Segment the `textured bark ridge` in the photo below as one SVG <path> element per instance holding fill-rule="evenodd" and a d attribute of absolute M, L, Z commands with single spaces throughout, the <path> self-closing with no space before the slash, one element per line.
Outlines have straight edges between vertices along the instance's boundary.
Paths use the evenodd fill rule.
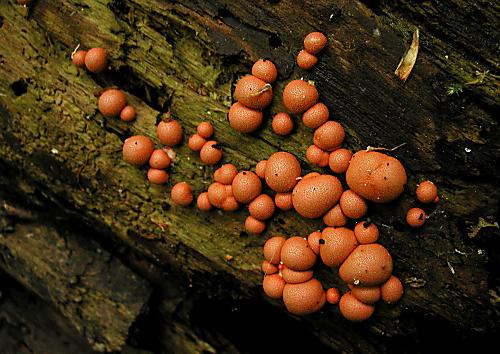
<path fill-rule="evenodd" d="M 258 352 L 266 338 L 270 348 L 299 348 L 302 344 L 278 343 L 273 337 L 302 337 L 318 352 L 330 350 L 349 352 L 426 351 L 432 344 L 456 349 L 498 340 L 499 254 L 498 205 L 500 131 L 498 127 L 498 40 L 499 9 L 497 2 L 454 0 L 444 2 L 382 1 L 249 1 L 63 0 L 37 0 L 27 9 L 10 0 L 0 2 L 0 195 L 3 205 L 0 220 L 0 267 L 14 279 L 46 301 L 54 316 L 76 329 L 67 343 L 99 351 L 204 352 Z M 403 146 L 393 154 L 402 160 L 409 174 L 408 189 L 400 199 L 387 205 L 371 205 L 369 214 L 382 230 L 381 243 L 389 249 L 395 261 L 395 274 L 405 282 L 405 296 L 397 305 L 379 305 L 374 317 L 362 324 L 347 323 L 333 305 L 307 318 L 290 317 L 279 302 L 267 301 L 260 290 L 261 247 L 270 234 L 305 235 L 321 227 L 320 221 L 306 221 L 291 212 L 276 214 L 263 237 L 244 233 L 245 208 L 235 213 L 201 212 L 172 205 L 168 193 L 173 182 L 190 181 L 196 194 L 208 188 L 214 168 L 204 166 L 185 144 L 178 148 L 169 186 L 153 187 L 146 181 L 146 170 L 127 165 L 121 158 L 122 140 L 133 134 L 146 134 L 156 141 L 155 124 L 167 112 L 180 121 L 188 136 L 203 119 L 215 125 L 215 138 L 224 144 L 224 161 L 246 170 L 278 149 L 295 153 L 306 171 L 318 169 L 307 164 L 304 153 L 312 140 L 312 132 L 299 124 L 294 135 L 284 138 L 272 134 L 269 116 L 283 110 L 280 95 L 287 81 L 301 77 L 315 81 L 322 99 L 346 129 L 348 149 L 357 150 L 369 146 Z M 262 130 L 252 135 L 241 135 L 230 129 L 226 116 L 235 82 L 261 56 L 275 61 L 280 73 L 273 102 Z M 438 184 L 441 199 L 423 230 L 412 231 L 404 224 L 405 211 L 417 204 L 414 195 L 415 185 L 426 177 Z M 120 86 L 138 112 L 138 119 L 130 125 L 98 114 L 96 93 L 108 86 Z M 299 70 L 293 61 L 305 34 L 317 29 L 328 35 L 328 46 L 312 73 Z M 97 76 L 71 66 L 70 54 L 78 43 L 84 49 L 99 45 L 110 51 L 111 69 Z M 420 29 L 420 53 L 409 79 L 403 84 L 393 73 L 410 42 L 415 27 Z M 316 272 L 325 287 L 342 286 L 335 271 L 322 268 Z M 37 319 L 7 321 L 7 326 L 48 326 Z M 24 303 L 8 300 L 0 314 L 8 314 Z"/>

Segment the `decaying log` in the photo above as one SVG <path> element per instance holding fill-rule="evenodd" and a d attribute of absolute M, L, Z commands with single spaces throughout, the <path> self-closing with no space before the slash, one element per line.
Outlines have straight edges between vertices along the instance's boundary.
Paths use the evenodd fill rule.
<path fill-rule="evenodd" d="M 420 351 L 439 341 L 438 345 L 460 348 L 478 342 L 493 341 L 498 330 L 498 271 L 498 228 L 484 227 L 472 239 L 468 234 L 481 216 L 492 223 L 498 220 L 499 174 L 495 168 L 499 155 L 498 105 L 497 46 L 477 44 L 499 40 L 497 27 L 472 24 L 468 33 L 460 32 L 465 20 L 476 19 L 479 13 L 498 23 L 499 9 L 487 1 L 424 2 L 419 4 L 366 1 L 373 10 L 358 1 L 223 1 L 89 0 L 84 3 L 68 0 L 36 1 L 29 10 L 4 1 L 0 5 L 0 171 L 6 180 L 0 185 L 7 196 L 9 183 L 20 188 L 28 205 L 39 195 L 106 236 L 93 241 L 118 244 L 144 256 L 148 263 L 183 274 L 194 288 L 214 299 L 241 298 L 243 302 L 256 298 L 264 316 L 260 281 L 261 245 L 272 234 L 305 235 L 322 226 L 319 221 L 305 221 L 293 213 L 277 213 L 263 238 L 245 234 L 243 224 L 247 211 L 201 213 L 193 207 L 183 209 L 170 203 L 169 187 L 179 181 L 190 181 L 196 194 L 208 188 L 214 168 L 204 166 L 186 146 L 179 147 L 168 187 L 149 186 L 144 171 L 125 164 L 121 157 L 122 140 L 132 134 L 146 134 L 156 141 L 155 124 L 167 111 L 182 123 L 187 137 L 199 121 L 208 120 L 215 126 L 215 138 L 224 144 L 224 163 L 232 162 L 240 169 L 249 169 L 277 149 L 296 153 L 306 171 L 318 169 L 306 164 L 305 152 L 312 140 L 312 132 L 300 125 L 290 138 L 277 137 L 271 131 L 269 118 L 260 132 L 247 136 L 232 131 L 225 116 L 232 101 L 232 88 L 239 76 L 249 72 L 252 61 L 264 56 L 276 62 L 280 73 L 272 107 L 266 111 L 267 117 L 284 109 L 279 95 L 289 79 L 303 77 L 314 80 L 324 101 L 347 130 L 346 146 L 354 151 L 369 145 L 391 147 L 407 143 L 394 153 L 409 170 L 409 187 L 401 199 L 388 205 L 371 205 L 370 215 L 382 230 L 381 241 L 395 257 L 395 274 L 405 281 L 405 296 L 398 305 L 380 305 L 372 319 L 360 325 L 343 320 L 336 307 L 328 307 L 319 314 L 298 319 L 282 315 L 325 348 L 348 352 Z M 28 287 L 55 304 L 78 328 L 94 328 L 90 318 L 74 323 L 71 311 L 78 309 L 60 301 L 72 298 L 74 288 L 63 282 L 52 286 L 29 265 L 39 258 L 28 250 L 45 245 L 64 260 L 70 247 L 82 247 L 77 235 L 60 236 L 43 225 L 21 225 L 1 239 L 2 267 Z M 403 223 L 405 211 L 416 204 L 413 190 L 424 177 L 438 183 L 441 199 L 422 231 L 411 230 Z M 138 120 L 131 125 L 99 115 L 94 93 L 114 84 L 124 89 L 138 112 Z M 91 75 L 70 65 L 69 55 L 79 43 L 82 47 L 103 46 L 111 53 L 111 69 L 103 75 Z M 294 65 L 294 56 L 302 46 L 303 36 L 314 29 L 327 33 L 329 45 L 313 72 L 303 72 Z M 83 282 L 94 265 L 106 270 L 103 253 L 97 254 L 93 245 L 80 265 L 61 269 L 56 257 L 44 261 L 45 272 L 66 277 L 72 271 Z M 403 84 L 393 73 L 416 26 L 420 29 L 421 49 L 410 78 Z M 326 286 L 342 286 L 334 271 L 320 268 L 317 273 Z M 124 328 L 106 338 L 105 350 L 116 349 L 125 336 Z M 148 292 L 139 292 L 137 297 L 121 299 L 137 304 L 127 318 L 135 318 Z M 463 19 L 446 21 L 439 15 L 442 7 Z M 462 93 L 448 95 L 449 85 L 461 84 Z M 246 326 L 246 334 L 259 339 L 259 328 Z M 115 279 L 126 279 L 132 273 L 123 266 Z M 283 312 L 280 302 L 271 302 L 273 307 Z M 136 279 L 136 289 L 143 289 L 143 281 Z M 39 238 L 27 238 L 28 233 L 41 234 Z M 133 288 L 123 287 L 129 297 Z"/>
<path fill-rule="evenodd" d="M 41 220 L 35 215 L 29 216 L 38 220 L 30 220 L 12 221 L 0 216 L 0 224 L 5 227 L 0 228 L 1 267 L 26 287 L 53 304 L 91 345 L 97 351 L 115 351 L 120 349 L 126 341 L 129 329 L 147 302 L 150 291 L 148 283 L 122 264 L 119 260 L 100 247 L 97 243 L 87 239 L 84 234 L 78 235 L 61 232 L 56 228 L 46 224 L 46 220 Z M 5 210 L 12 216 L 17 217 L 21 209 L 10 205 L 5 201 L 1 201 Z"/>

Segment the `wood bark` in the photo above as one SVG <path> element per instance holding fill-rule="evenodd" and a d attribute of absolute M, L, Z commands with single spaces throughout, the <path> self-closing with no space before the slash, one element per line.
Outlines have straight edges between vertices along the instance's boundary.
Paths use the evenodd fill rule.
<path fill-rule="evenodd" d="M 81 2 L 68 0 L 36 1 L 27 9 L 5 0 L 0 5 L 0 149 L 1 195 L 28 209 L 53 208 L 48 217 L 70 220 L 93 231 L 85 235 L 90 241 L 64 227 L 64 250 L 72 244 L 100 264 L 103 256 L 94 254 L 98 244 L 122 265 L 102 265 L 104 270 L 125 278 L 133 271 L 153 284 L 159 296 L 149 304 L 151 313 L 163 303 L 170 309 L 164 319 L 149 315 L 170 334 L 170 343 L 196 338 L 193 350 L 258 351 L 254 346 L 263 336 L 258 327 L 248 324 L 258 313 L 271 331 L 270 313 L 280 318 L 288 333 L 300 333 L 320 351 L 404 352 L 425 351 L 439 339 L 438 346 L 462 348 L 498 339 L 498 227 L 491 226 L 498 220 L 500 132 L 498 128 L 498 3 L 490 1 L 314 1 L 222 1 L 92 0 Z M 402 160 L 409 174 L 408 187 L 401 199 L 387 205 L 370 205 L 370 216 L 382 229 L 381 243 L 389 249 L 395 260 L 395 273 L 405 282 L 405 296 L 397 305 L 379 305 L 373 318 L 362 324 L 347 323 L 334 305 L 313 316 L 298 318 L 286 314 L 282 303 L 266 300 L 260 289 L 261 246 L 271 234 L 304 235 L 323 226 L 319 221 L 307 221 L 290 212 L 277 212 L 263 237 L 248 235 L 244 230 L 245 208 L 235 213 L 201 213 L 193 207 L 186 209 L 172 205 L 169 195 L 170 186 L 179 181 L 190 181 L 196 194 L 208 188 L 214 168 L 205 166 L 184 144 L 177 151 L 169 185 L 160 188 L 147 183 L 145 170 L 126 165 L 121 158 L 122 140 L 133 134 L 144 134 L 156 141 L 155 125 L 167 112 L 182 123 L 187 137 L 203 119 L 215 125 L 215 138 L 224 144 L 224 161 L 249 170 L 278 149 L 296 153 L 305 171 L 320 170 L 306 163 L 305 151 L 312 142 L 312 132 L 300 124 L 292 136 L 284 138 L 272 134 L 269 117 L 284 109 L 280 96 L 287 81 L 302 77 L 316 82 L 321 98 L 347 130 L 346 146 L 353 150 L 374 146 L 391 147 L 407 143 L 393 154 Z M 2 268 L 30 289 L 54 304 L 73 325 L 88 327 L 98 313 L 78 324 L 57 304 L 72 294 L 64 282 L 71 277 L 69 269 L 49 260 L 44 264 L 62 283 L 51 284 L 51 277 L 41 276 L 30 265 L 38 258 L 27 253 L 34 243 L 19 241 L 35 228 L 48 249 L 58 250 L 52 243 L 63 236 L 47 231 L 47 225 L 20 226 L 24 231 L 1 237 Z M 235 82 L 261 56 L 275 61 L 280 74 L 263 129 L 252 135 L 237 134 L 229 126 L 226 118 Z M 428 178 L 438 184 L 441 198 L 423 230 L 410 230 L 403 221 L 406 210 L 417 204 L 413 193 L 418 182 Z M 96 94 L 107 86 L 121 86 L 138 112 L 138 119 L 132 124 L 102 117 L 98 112 Z M 69 56 L 78 43 L 85 49 L 102 45 L 110 52 L 111 67 L 105 74 L 95 75 L 72 67 Z M 328 34 L 328 47 L 314 70 L 306 73 L 295 66 L 294 57 L 301 48 L 304 35 L 316 29 Z M 393 73 L 416 27 L 420 29 L 420 52 L 410 78 L 404 84 Z M 326 286 L 342 286 L 335 271 L 319 268 L 316 273 Z M 116 334 L 102 350 L 115 350 L 125 343 L 124 326 Z M 176 300 L 162 302 L 165 282 L 179 288 Z M 147 290 L 136 297 L 123 290 L 140 308 L 147 298 Z M 249 337 L 245 340 L 226 322 L 237 321 Z M 62 294 L 56 299 L 39 290 L 53 287 Z M 25 266 L 17 269 L 4 259 L 23 260 Z M 154 336 L 158 351 L 166 351 L 160 335 Z M 120 326 L 130 324 L 140 311 L 134 310 Z M 136 287 L 146 289 L 146 280 L 136 280 Z M 178 327 L 168 325 L 170 316 L 178 320 Z M 146 332 L 129 334 L 135 340 Z M 13 255 L 10 241 L 20 252 Z M 110 297 L 118 290 L 108 286 Z"/>

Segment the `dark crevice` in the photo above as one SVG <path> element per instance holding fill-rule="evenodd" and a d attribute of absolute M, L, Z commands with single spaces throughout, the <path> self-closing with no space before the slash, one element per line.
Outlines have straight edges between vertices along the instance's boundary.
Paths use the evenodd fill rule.
<path fill-rule="evenodd" d="M 273 33 L 272 32 L 269 36 L 269 44 L 271 48 L 276 49 L 282 46 L 283 44 L 282 40 L 281 39 L 277 34 Z"/>
<path fill-rule="evenodd" d="M 4 23 L 4 19 L 1 15 L 0 17 L 0 28 L 2 28 Z"/>
<path fill-rule="evenodd" d="M 26 93 L 27 93 L 28 85 L 27 81 L 23 79 L 21 79 L 12 83 L 10 86 L 11 89 L 15 95 L 16 96 L 20 96 Z"/>

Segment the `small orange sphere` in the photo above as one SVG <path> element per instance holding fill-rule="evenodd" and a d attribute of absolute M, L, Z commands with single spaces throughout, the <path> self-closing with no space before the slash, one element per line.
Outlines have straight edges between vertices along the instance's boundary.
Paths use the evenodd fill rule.
<path fill-rule="evenodd" d="M 214 131 L 212 124 L 208 122 L 201 122 L 197 127 L 197 134 L 203 138 L 207 139 L 211 136 L 213 135 Z"/>
<path fill-rule="evenodd" d="M 238 171 L 236 167 L 232 164 L 224 164 L 214 172 L 214 176 L 213 174 L 214 181 L 221 183 L 225 185 L 231 185 L 232 182 L 234 178 L 238 173 Z"/>
<path fill-rule="evenodd" d="M 234 96 L 239 102 L 247 107 L 255 109 L 262 109 L 266 107 L 271 103 L 273 96 L 272 90 L 271 86 L 264 81 L 252 75 L 247 75 L 240 79 L 237 84 L 235 89 Z"/>
<path fill-rule="evenodd" d="M 407 224 L 414 228 L 417 228 L 422 227 L 426 220 L 426 215 L 425 211 L 419 208 L 411 208 L 407 213 L 406 218 Z"/>
<path fill-rule="evenodd" d="M 323 221 L 327 226 L 338 227 L 346 225 L 347 221 L 347 218 L 343 212 L 339 204 L 337 204 L 327 212 L 323 217 Z"/>
<path fill-rule="evenodd" d="M 416 195 L 418 200 L 423 203 L 427 203 L 434 202 L 434 201 L 438 195 L 437 194 L 437 188 L 435 184 L 433 182 L 429 181 L 425 181 L 421 183 L 420 184 L 416 190 Z"/>
<path fill-rule="evenodd" d="M 191 150 L 196 152 L 200 151 L 206 142 L 206 139 L 197 134 L 193 134 L 195 135 L 191 135 L 188 140 L 188 146 Z"/>
<path fill-rule="evenodd" d="M 266 226 L 265 222 L 259 220 L 255 218 L 250 215 L 246 218 L 245 223 L 245 227 L 247 231 L 251 234 L 260 234 L 265 231 Z"/>
<path fill-rule="evenodd" d="M 259 178 L 264 179 L 265 177 L 265 172 L 267 161 L 268 160 L 262 160 L 258 162 L 256 166 L 256 170 L 255 172 Z"/>
<path fill-rule="evenodd" d="M 276 80 L 278 73 L 277 69 L 275 65 L 272 61 L 264 59 L 260 59 L 252 66 L 252 75 L 268 83 L 272 83 Z"/>
<path fill-rule="evenodd" d="M 218 163 L 221 159 L 222 157 L 222 148 L 218 146 L 216 141 L 209 141 L 205 143 L 200 151 L 200 158 L 203 163 L 207 165 L 214 165 Z"/>
<path fill-rule="evenodd" d="M 315 55 L 310 53 L 305 50 L 301 50 L 298 54 L 296 60 L 299 67 L 305 70 L 309 70 L 313 68 L 317 63 L 318 59 Z"/>
<path fill-rule="evenodd" d="M 322 234 L 321 231 L 317 230 L 319 231 L 314 231 L 310 234 L 308 235 L 307 240 L 308 243 L 311 248 L 316 255 L 319 255 L 320 253 L 320 243 L 322 238 Z"/>
<path fill-rule="evenodd" d="M 278 299 L 282 298 L 283 294 L 284 288 L 286 284 L 280 275 L 276 274 L 271 274 L 273 275 L 268 275 L 264 277 L 263 284 L 263 289 L 266 295 L 274 299 Z"/>
<path fill-rule="evenodd" d="M 138 135 L 140 136 L 133 136 L 125 140 L 123 147 L 123 159 L 127 162 L 133 165 L 138 166 L 144 165 L 149 159 L 154 150 L 154 144 L 149 137 Z"/>
<path fill-rule="evenodd" d="M 340 293 L 338 289 L 336 288 L 329 288 L 326 292 L 326 298 L 327 302 L 334 305 L 338 303 L 340 299 Z"/>
<path fill-rule="evenodd" d="M 208 197 L 208 192 L 204 192 L 200 194 L 197 199 L 197 206 L 199 210 L 204 211 L 208 211 L 212 209 L 212 205 L 209 200 Z"/>
<path fill-rule="evenodd" d="M 124 108 L 123 109 L 120 113 L 120 119 L 123 121 L 128 122 L 133 121 L 136 117 L 136 112 L 134 108 L 134 107 L 129 105 Z"/>
<path fill-rule="evenodd" d="M 169 178 L 169 177 L 168 173 L 164 170 L 160 169 L 150 168 L 148 171 L 147 176 L 149 181 L 153 184 L 164 184 L 168 182 Z"/>
<path fill-rule="evenodd" d="M 309 146 L 307 150 L 306 151 L 306 158 L 310 163 L 318 165 L 321 161 L 323 157 L 324 151 L 315 145 L 314 144 L 310 146 Z"/>
<path fill-rule="evenodd" d="M 114 117 L 118 116 L 125 107 L 127 103 L 127 99 L 125 94 L 121 91 L 116 89 L 110 89 L 103 92 L 99 98 L 98 105 L 99 110 L 103 116 L 108 117 Z"/>
<path fill-rule="evenodd" d="M 193 197 L 192 190 L 189 184 L 185 182 L 180 182 L 173 186 L 173 187 L 171 191 L 171 195 L 172 201 L 176 204 L 180 206 L 188 206 L 193 201 Z"/>
<path fill-rule="evenodd" d="M 391 277 L 383 284 L 381 288 L 382 300 L 388 303 L 393 303 L 399 301 L 403 295 L 404 290 L 401 282 L 399 278 L 391 274 Z"/>
<path fill-rule="evenodd" d="M 334 151 L 330 153 L 329 158 L 329 166 L 332 172 L 336 173 L 341 174 L 346 172 L 349 166 L 349 162 L 352 156 L 352 152 L 346 149 L 341 149 L 334 150 Z"/>
<path fill-rule="evenodd" d="M 374 243 L 378 240 L 379 236 L 379 231 L 377 227 L 374 223 L 370 223 L 365 221 L 361 221 L 356 224 L 354 231 L 356 238 L 360 244 L 365 244 Z"/>
<path fill-rule="evenodd" d="M 85 65 L 87 69 L 91 72 L 96 73 L 100 73 L 106 69 L 108 60 L 108 56 L 106 50 L 102 48 L 93 48 L 87 51 L 85 58 Z"/>
<path fill-rule="evenodd" d="M 368 209 L 368 205 L 364 199 L 353 191 L 351 190 L 347 190 L 342 193 L 339 203 L 343 213 L 349 218 L 356 219 L 360 218 L 365 215 Z"/>
<path fill-rule="evenodd" d="M 274 132 L 278 135 L 284 136 L 289 135 L 292 131 L 294 127 L 293 121 L 287 113 L 281 112 L 277 114 L 273 117 L 272 124 L 272 128 Z"/>
<path fill-rule="evenodd" d="M 87 51 L 82 50 L 78 50 L 72 57 L 72 62 L 76 67 L 83 68 L 85 65 L 85 59 L 87 52 Z"/>
<path fill-rule="evenodd" d="M 302 114 L 302 120 L 305 126 L 312 129 L 316 129 L 328 121 L 329 117 L 329 110 L 327 106 L 322 102 L 318 102 Z"/>
<path fill-rule="evenodd" d="M 313 141 L 315 145 L 324 150 L 328 151 L 332 151 L 338 148 L 343 142 L 345 137 L 345 133 L 344 129 L 341 124 L 335 121 L 328 121 L 322 125 L 314 131 Z"/>
<path fill-rule="evenodd" d="M 229 212 L 235 211 L 239 208 L 239 204 L 235 198 L 233 197 L 235 196 L 228 196 L 224 201 L 222 204 L 222 210 Z"/>
<path fill-rule="evenodd" d="M 323 33 L 319 32 L 312 32 L 307 35 L 304 39 L 304 47 L 306 51 L 312 54 L 316 54 L 323 50 L 327 43 L 327 39 L 325 35 Z"/>
<path fill-rule="evenodd" d="M 263 115 L 262 111 L 250 108 L 245 106 L 239 102 L 235 102 L 231 107 L 228 113 L 228 119 L 230 124 L 233 129 L 242 133 L 250 133 L 258 129 L 261 124 L 263 119 Z"/>
<path fill-rule="evenodd" d="M 181 139 L 182 141 L 183 130 L 180 124 L 175 120 L 171 119 L 169 120 L 161 121 L 158 125 L 156 130 L 158 138 L 162 144 L 172 147 L 180 143 Z"/>
<path fill-rule="evenodd" d="M 248 206 L 250 215 L 259 220 L 264 221 L 272 217 L 275 211 L 275 205 L 273 199 L 269 195 L 265 194 L 261 194 L 254 199 Z"/>
<path fill-rule="evenodd" d="M 329 156 L 330 154 L 328 152 L 324 151 L 318 164 L 318 166 L 323 167 L 324 167 L 328 166 L 329 162 Z"/>
<path fill-rule="evenodd" d="M 216 207 L 220 209 L 222 209 L 223 202 L 225 201 L 228 196 L 226 190 L 226 186 L 220 183 L 216 182 L 210 185 L 207 192 L 208 194 L 208 198 L 211 204 Z"/>
<path fill-rule="evenodd" d="M 149 162 L 151 168 L 158 169 L 164 169 L 168 167 L 170 165 L 171 161 L 170 157 L 168 155 L 164 150 L 160 149 L 155 149 L 157 150 L 154 150 L 150 157 Z"/>
<path fill-rule="evenodd" d="M 293 209 L 292 194 L 291 192 L 286 192 L 284 193 L 276 193 L 275 198 L 275 203 L 278 208 L 285 211 Z"/>
<path fill-rule="evenodd" d="M 366 304 L 360 301 L 349 292 L 341 297 L 339 304 L 339 308 L 342 315 L 349 321 L 358 322 L 366 320 L 374 313 L 374 306 Z"/>
<path fill-rule="evenodd" d="M 319 95 L 317 90 L 314 84 L 307 82 L 303 80 L 293 80 L 288 83 L 284 89 L 283 94 L 283 103 L 288 111 L 294 114 L 300 114 L 304 112 L 314 105 L 319 100 Z"/>
<path fill-rule="evenodd" d="M 242 171 L 237 174 L 233 180 L 232 183 L 233 194 L 238 202 L 246 204 L 249 203 L 261 193 L 262 189 L 262 183 L 259 177 L 254 173 L 250 171 Z"/>

